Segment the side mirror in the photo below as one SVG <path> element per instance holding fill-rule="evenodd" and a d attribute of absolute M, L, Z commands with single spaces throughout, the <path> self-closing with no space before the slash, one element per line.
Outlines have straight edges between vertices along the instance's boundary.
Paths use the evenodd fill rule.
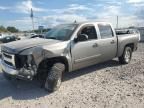
<path fill-rule="evenodd" d="M 75 42 L 84 41 L 88 40 L 88 35 L 84 34 L 81 34 L 77 36 L 78 37 L 74 39 Z"/>

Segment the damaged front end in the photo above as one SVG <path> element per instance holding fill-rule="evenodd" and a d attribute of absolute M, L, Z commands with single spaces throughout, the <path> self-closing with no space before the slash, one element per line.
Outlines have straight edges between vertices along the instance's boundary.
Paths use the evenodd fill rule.
<path fill-rule="evenodd" d="M 33 79 L 33 77 L 36 73 L 37 71 L 37 67 L 35 63 L 32 55 L 16 55 L 15 61 L 16 65 L 16 69 L 20 70 L 19 71 L 19 75 L 24 77 L 25 78 L 29 79 Z"/>
<path fill-rule="evenodd" d="M 3 52 L 2 50 L 2 56 L 1 65 L 2 71 L 3 71 L 5 75 L 18 78 L 21 79 L 25 79 L 32 80 L 37 71 L 37 67 L 34 60 L 32 55 L 31 54 L 27 55 L 16 54 L 12 54 L 7 52 Z"/>

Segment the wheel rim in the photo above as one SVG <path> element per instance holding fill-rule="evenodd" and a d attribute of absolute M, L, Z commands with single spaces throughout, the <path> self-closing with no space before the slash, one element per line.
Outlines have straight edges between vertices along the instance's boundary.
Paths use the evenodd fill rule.
<path fill-rule="evenodd" d="M 131 55 L 130 50 L 126 50 L 125 55 L 125 61 L 128 62 L 130 61 Z"/>

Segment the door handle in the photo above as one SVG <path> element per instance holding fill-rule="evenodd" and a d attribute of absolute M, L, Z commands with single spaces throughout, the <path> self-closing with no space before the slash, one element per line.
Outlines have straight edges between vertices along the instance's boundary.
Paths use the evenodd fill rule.
<path fill-rule="evenodd" d="M 113 40 L 109 43 L 114 44 L 116 42 Z"/>
<path fill-rule="evenodd" d="M 92 47 L 98 47 L 98 44 L 96 43 L 94 43 Z"/>

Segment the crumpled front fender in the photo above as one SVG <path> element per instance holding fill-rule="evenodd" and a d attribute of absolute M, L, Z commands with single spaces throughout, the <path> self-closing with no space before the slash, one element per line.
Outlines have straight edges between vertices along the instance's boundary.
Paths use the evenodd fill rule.
<path fill-rule="evenodd" d="M 69 67 L 71 67 L 71 57 L 69 48 L 69 44 L 66 44 L 62 45 L 64 44 L 58 45 L 60 44 L 56 44 L 52 46 L 41 46 L 33 48 L 27 49 L 24 51 L 20 53 L 23 55 L 31 55 L 33 56 L 33 60 L 37 66 L 38 67 L 40 63 L 44 60 L 57 57 L 65 57 L 67 59 Z"/>

